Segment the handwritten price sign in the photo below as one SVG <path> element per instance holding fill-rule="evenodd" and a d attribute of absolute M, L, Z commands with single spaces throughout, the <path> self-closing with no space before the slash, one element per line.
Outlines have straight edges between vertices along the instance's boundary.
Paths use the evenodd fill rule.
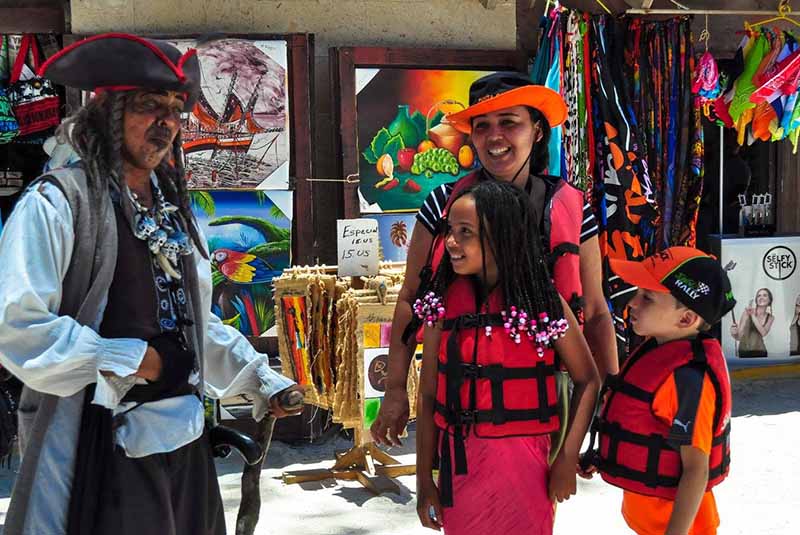
<path fill-rule="evenodd" d="M 337 220 L 338 275 L 343 276 L 360 276 L 377 275 L 378 271 L 379 236 L 378 229 L 378 222 L 373 219 L 350 219 L 346 220 Z"/>

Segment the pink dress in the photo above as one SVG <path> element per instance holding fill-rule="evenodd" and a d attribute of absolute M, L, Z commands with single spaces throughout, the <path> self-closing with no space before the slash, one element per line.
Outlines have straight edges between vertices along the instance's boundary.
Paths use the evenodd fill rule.
<path fill-rule="evenodd" d="M 483 439 L 470 434 L 465 440 L 468 473 L 464 475 L 453 475 L 453 507 L 443 508 L 443 523 L 445 535 L 515 534 L 526 535 L 551 535 L 553 531 L 554 507 L 547 494 L 549 466 L 550 435 Z"/>

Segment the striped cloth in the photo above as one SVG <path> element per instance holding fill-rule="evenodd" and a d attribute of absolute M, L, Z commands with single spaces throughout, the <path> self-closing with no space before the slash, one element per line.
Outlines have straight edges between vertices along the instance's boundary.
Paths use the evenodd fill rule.
<path fill-rule="evenodd" d="M 420 223 L 433 235 L 436 233 L 439 223 L 442 218 L 442 212 L 454 187 L 454 183 L 448 183 L 432 190 L 417 213 L 416 219 Z M 580 242 L 583 243 L 598 234 L 598 225 L 590 204 L 586 203 L 583 208 L 583 219 L 580 237 Z"/>

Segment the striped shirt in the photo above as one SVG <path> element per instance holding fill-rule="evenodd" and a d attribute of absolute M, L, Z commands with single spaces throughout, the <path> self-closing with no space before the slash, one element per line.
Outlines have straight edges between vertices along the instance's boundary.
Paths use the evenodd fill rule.
<path fill-rule="evenodd" d="M 454 188 L 455 183 L 447 183 L 431 191 L 418 212 L 416 218 L 432 235 L 435 235 L 445 207 L 448 199 Z M 589 203 L 585 203 L 583 209 L 583 218 L 580 237 L 580 243 L 584 243 L 594 236 L 598 235 L 599 229 L 596 219 Z"/>

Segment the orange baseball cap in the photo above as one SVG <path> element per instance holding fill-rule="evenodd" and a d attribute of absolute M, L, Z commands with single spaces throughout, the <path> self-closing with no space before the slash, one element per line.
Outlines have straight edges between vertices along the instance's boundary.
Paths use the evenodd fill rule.
<path fill-rule="evenodd" d="M 685 306 L 699 314 L 708 324 L 712 325 L 733 308 L 736 303 L 727 274 L 715 258 L 695 248 L 676 246 L 664 250 L 641 261 L 609 260 L 612 271 L 626 282 L 640 288 L 658 292 L 669 293 Z"/>
<path fill-rule="evenodd" d="M 447 116 L 447 121 L 455 128 L 463 133 L 470 134 L 472 129 L 471 121 L 474 117 L 519 105 L 535 108 L 543 114 L 551 127 L 556 127 L 563 123 L 567 115 L 567 106 L 559 93 L 544 86 L 536 85 L 523 75 L 515 72 L 497 72 L 480 78 L 471 84 L 469 92 L 469 107 L 459 112 Z"/>

